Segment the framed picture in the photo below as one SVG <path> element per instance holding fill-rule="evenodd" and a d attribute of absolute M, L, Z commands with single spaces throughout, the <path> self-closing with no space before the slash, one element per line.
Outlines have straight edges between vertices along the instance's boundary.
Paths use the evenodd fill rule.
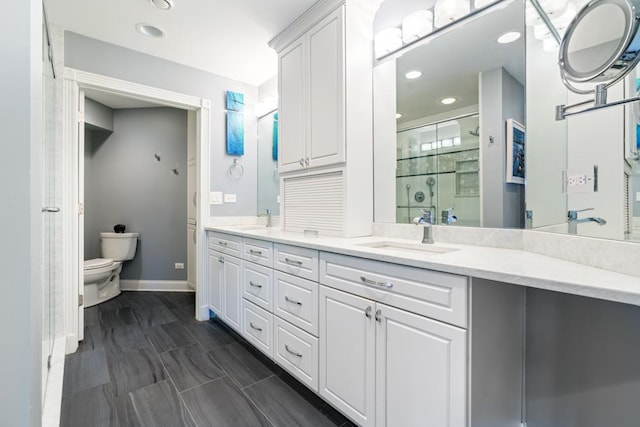
<path fill-rule="evenodd" d="M 506 124 L 506 183 L 525 184 L 525 148 L 526 144 L 525 139 L 525 129 L 523 125 L 512 119 L 507 119 Z"/>

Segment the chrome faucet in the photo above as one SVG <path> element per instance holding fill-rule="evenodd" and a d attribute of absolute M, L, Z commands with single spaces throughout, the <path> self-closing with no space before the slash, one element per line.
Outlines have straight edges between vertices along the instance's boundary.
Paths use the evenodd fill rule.
<path fill-rule="evenodd" d="M 594 208 L 585 208 L 587 209 L 575 210 L 568 210 L 568 230 L 569 234 L 577 234 L 577 225 L 580 223 L 591 222 L 595 222 L 600 225 L 605 225 L 607 221 L 602 218 L 598 217 L 587 217 L 578 219 L 578 213 L 586 211 L 594 210 Z"/>
<path fill-rule="evenodd" d="M 452 215 L 452 210 L 453 212 L 454 208 L 449 208 L 441 211 L 441 223 L 447 225 L 449 225 L 457 221 L 457 217 L 454 215 Z"/>
<path fill-rule="evenodd" d="M 426 209 L 422 208 L 422 215 L 413 219 L 413 223 L 417 225 L 423 225 L 423 236 L 422 243 L 429 244 L 434 244 L 432 229 L 433 221 L 433 214 L 431 209 Z"/>
<path fill-rule="evenodd" d="M 270 208 L 266 208 L 265 211 L 265 213 L 257 215 L 260 216 L 266 216 L 267 218 L 266 228 L 267 227 L 272 227 L 272 211 Z"/>

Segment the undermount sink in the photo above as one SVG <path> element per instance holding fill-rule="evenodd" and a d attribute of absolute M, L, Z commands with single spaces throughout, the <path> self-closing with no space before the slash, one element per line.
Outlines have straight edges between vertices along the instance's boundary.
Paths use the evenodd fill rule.
<path fill-rule="evenodd" d="M 407 251 L 431 254 L 442 254 L 457 251 L 460 249 L 437 246 L 429 244 L 390 241 L 380 241 L 376 242 L 364 243 L 357 245 L 360 246 L 378 249 L 400 251 Z"/>
<path fill-rule="evenodd" d="M 241 226 L 233 226 L 234 229 L 241 230 L 249 231 L 252 230 L 259 230 L 268 228 L 264 225 L 245 225 Z"/>

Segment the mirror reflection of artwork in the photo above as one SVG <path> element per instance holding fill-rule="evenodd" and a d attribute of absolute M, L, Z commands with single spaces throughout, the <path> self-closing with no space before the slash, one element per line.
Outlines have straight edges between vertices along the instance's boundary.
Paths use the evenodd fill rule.
<path fill-rule="evenodd" d="M 511 183 L 524 184 L 525 180 L 525 134 L 524 127 L 519 123 L 511 119 L 507 119 L 507 171 L 506 182 Z"/>
<path fill-rule="evenodd" d="M 278 113 L 274 113 L 273 116 L 273 120 L 272 153 L 272 159 L 275 161 L 279 160 L 278 159 Z"/>

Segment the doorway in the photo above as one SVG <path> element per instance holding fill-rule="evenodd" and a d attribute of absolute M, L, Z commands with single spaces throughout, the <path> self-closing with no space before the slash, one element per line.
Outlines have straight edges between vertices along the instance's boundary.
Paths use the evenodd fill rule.
<path fill-rule="evenodd" d="M 120 105 L 125 104 L 138 107 L 168 107 L 188 111 L 188 136 L 193 142 L 193 147 L 188 151 L 189 167 L 184 173 L 191 176 L 193 181 L 189 189 L 193 206 L 189 211 L 190 225 L 184 224 L 187 236 L 196 242 L 190 254 L 195 260 L 190 271 L 190 281 L 195 282 L 196 306 L 194 317 L 200 320 L 208 318 L 206 289 L 203 285 L 206 247 L 206 240 L 201 218 L 209 218 L 204 208 L 206 199 L 200 190 L 208 188 L 209 166 L 209 100 L 71 69 L 66 69 L 64 85 L 64 118 L 63 131 L 66 155 L 63 167 L 65 174 L 63 185 L 65 189 L 63 215 L 65 238 L 63 244 L 65 280 L 65 319 L 66 353 L 74 352 L 83 338 L 84 328 L 84 306 L 83 302 L 84 280 L 83 260 L 84 256 L 84 136 L 85 127 L 84 101 L 87 94 L 93 99 L 97 98 L 103 104 Z"/>

